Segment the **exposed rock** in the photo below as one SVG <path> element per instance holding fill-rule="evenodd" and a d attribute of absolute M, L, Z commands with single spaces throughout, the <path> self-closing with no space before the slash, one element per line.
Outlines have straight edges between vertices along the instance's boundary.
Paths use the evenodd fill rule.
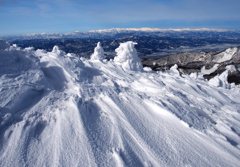
<path fill-rule="evenodd" d="M 234 65 L 235 67 L 239 67 L 240 65 L 240 47 L 236 47 L 234 48 L 230 48 L 218 53 L 214 52 L 210 52 L 206 53 L 205 52 L 191 53 L 180 53 L 172 55 L 155 59 L 141 59 L 144 68 L 145 67 L 149 67 L 156 71 L 162 71 L 169 70 L 175 63 L 176 65 L 177 63 L 180 74 L 185 74 L 198 73 L 203 75 L 208 80 L 219 74 L 220 74 L 225 71 L 226 66 L 230 65 Z M 237 71 L 230 74 L 229 75 L 228 79 L 230 83 L 235 82 L 233 83 L 239 84 L 240 82 L 240 73 L 237 69 Z"/>
<path fill-rule="evenodd" d="M 238 71 L 237 71 L 230 73 L 228 76 L 228 82 L 231 83 L 240 84 L 240 72 Z"/>

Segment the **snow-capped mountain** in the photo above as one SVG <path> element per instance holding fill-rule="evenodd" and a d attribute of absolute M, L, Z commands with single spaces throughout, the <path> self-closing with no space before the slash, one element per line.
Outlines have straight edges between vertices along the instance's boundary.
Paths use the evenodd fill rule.
<path fill-rule="evenodd" d="M 51 52 L 29 48 L 22 49 L 15 45 L 11 46 L 0 40 L 0 166 L 8 167 L 15 166 L 121 166 L 240 166 L 240 90 L 238 86 L 228 83 L 226 79 L 227 72 L 237 70 L 234 66 L 228 66 L 224 75 L 216 78 L 210 82 L 195 73 L 180 76 L 176 64 L 167 71 L 163 72 L 154 72 L 150 68 L 142 68 L 135 47 L 136 43 L 132 42 L 123 43 L 116 50 L 116 57 L 112 60 L 103 59 L 102 49 L 99 42 L 91 59 L 79 58 L 75 55 L 61 51 L 56 45 Z M 219 79 L 224 85 L 214 85 Z M 224 59 L 229 57 L 223 55 Z"/>
<path fill-rule="evenodd" d="M 213 29 L 204 28 L 196 29 L 170 29 L 148 28 L 138 28 L 140 29 L 134 28 L 110 28 L 112 29 L 94 30 L 83 32 L 79 32 L 79 31 L 67 33 L 42 33 L 36 34 L 36 33 L 24 35 L 16 36 L 5 36 L 0 38 L 4 39 L 8 41 L 19 40 L 39 39 L 60 38 L 104 38 L 117 37 L 129 34 L 136 35 L 151 35 L 166 36 L 177 37 L 186 36 L 184 37 L 193 36 L 203 37 L 206 36 L 212 37 L 217 36 L 222 38 L 225 36 L 229 36 L 229 38 L 236 38 L 240 36 L 240 31 L 238 30 Z"/>
<path fill-rule="evenodd" d="M 171 28 L 167 29 L 153 28 L 149 28 L 146 27 L 142 28 L 114 28 L 108 29 L 96 30 L 92 30 L 88 32 L 103 33 L 113 33 L 113 32 L 117 33 L 121 33 L 130 31 L 137 32 L 159 32 L 174 31 L 178 32 L 185 31 L 210 31 L 221 32 L 225 32 L 229 30 L 223 29 L 212 29 L 206 28 L 192 29 L 188 28 L 178 29 L 173 29 Z"/>

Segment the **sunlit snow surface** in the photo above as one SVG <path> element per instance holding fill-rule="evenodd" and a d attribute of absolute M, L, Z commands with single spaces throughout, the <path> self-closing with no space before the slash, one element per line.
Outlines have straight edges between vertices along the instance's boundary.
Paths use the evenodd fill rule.
<path fill-rule="evenodd" d="M 155 73 L 148 68 L 132 71 L 125 68 L 111 60 L 89 60 L 65 53 L 56 47 L 50 52 L 39 50 L 35 51 L 31 48 L 21 49 L 15 46 L 8 47 L 4 46 L 0 53 L 0 159 L 0 167 L 21 166 L 82 166 L 178 166 L 240 166 L 240 92 L 238 86 L 228 85 L 229 89 L 213 86 L 201 77 L 194 74 L 180 76 L 177 70 L 177 66 L 172 67 L 170 71 Z"/>

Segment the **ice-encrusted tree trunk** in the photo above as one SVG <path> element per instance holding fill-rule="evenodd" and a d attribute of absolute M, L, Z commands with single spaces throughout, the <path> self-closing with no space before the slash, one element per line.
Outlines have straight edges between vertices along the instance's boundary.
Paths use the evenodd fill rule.
<path fill-rule="evenodd" d="M 138 56 L 136 49 L 134 47 L 137 43 L 131 41 L 127 41 L 129 42 L 121 43 L 119 47 L 115 50 L 117 55 L 114 59 L 114 62 L 119 65 L 121 65 L 124 70 L 141 71 L 143 69 L 141 61 L 139 57 Z"/>
<path fill-rule="evenodd" d="M 91 60 L 103 60 L 104 58 L 104 51 L 102 47 L 101 48 L 101 44 L 99 41 L 97 44 L 97 47 L 95 47 L 94 52 L 91 56 Z"/>

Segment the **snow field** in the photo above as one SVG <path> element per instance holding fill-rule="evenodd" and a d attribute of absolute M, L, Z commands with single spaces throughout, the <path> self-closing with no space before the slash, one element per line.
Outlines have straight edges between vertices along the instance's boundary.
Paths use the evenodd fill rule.
<path fill-rule="evenodd" d="M 221 58 L 215 62 L 220 63 L 230 60 L 234 55 L 234 53 L 235 55 L 238 49 L 236 47 L 234 48 L 230 48 L 225 51 L 226 52 L 220 53 L 220 56 Z"/>
<path fill-rule="evenodd" d="M 0 58 L 9 64 L 1 63 L 0 85 L 0 166 L 131 166 L 239 166 L 240 160 L 240 114 L 239 89 L 226 83 L 226 87 L 214 86 L 196 74 L 179 76 L 176 65 L 166 72 L 158 72 L 142 69 L 137 60 L 134 48 L 135 43 L 130 42 L 122 44 L 114 61 L 106 61 L 101 58 L 88 60 L 83 58 L 78 58 L 71 54 L 67 54 L 55 47 L 51 53 L 43 50 L 23 49 L 12 46 L 10 51 L 5 44 L 0 51 Z M 96 50 L 101 50 L 99 43 Z M 131 64 L 133 59 L 136 63 Z"/>

